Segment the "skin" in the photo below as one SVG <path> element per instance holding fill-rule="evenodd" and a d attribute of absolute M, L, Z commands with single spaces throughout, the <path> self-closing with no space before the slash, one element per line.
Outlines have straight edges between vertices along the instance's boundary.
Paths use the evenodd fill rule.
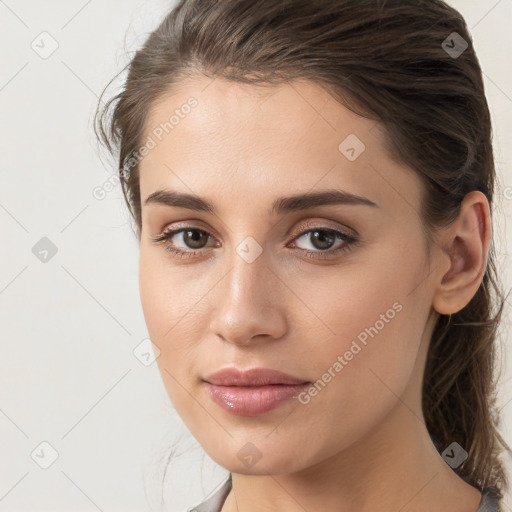
<path fill-rule="evenodd" d="M 421 410 L 421 384 L 429 341 L 439 313 L 448 314 L 462 309 L 476 292 L 484 274 L 491 234 L 489 206 L 484 194 L 474 191 L 465 197 L 459 219 L 440 233 L 436 243 L 428 249 L 421 227 L 419 213 L 422 184 L 413 170 L 392 160 L 385 149 L 383 128 L 376 122 L 352 113 L 316 84 L 304 80 L 266 88 L 198 76 L 183 83 L 156 103 L 146 121 L 146 136 L 193 95 L 199 103 L 140 163 L 142 226 L 140 237 L 140 297 L 150 337 L 160 351 L 157 361 L 166 390 L 179 415 L 210 457 L 233 474 L 233 487 L 221 512 L 303 511 L 386 512 L 475 512 L 482 495 L 456 475 L 439 455 L 428 435 Z M 201 379 L 226 366 L 274 368 L 312 382 L 320 378 L 363 330 L 375 324 L 397 302 L 402 308 L 307 405 L 291 399 L 269 413 L 254 417 L 231 415 L 211 400 Z M 369 199 L 378 205 L 326 205 L 270 216 L 268 209 L 277 197 L 328 189 L 344 190 Z M 205 197 L 215 205 L 215 214 L 144 202 L 150 194 L 163 188 Z M 306 230 L 333 229 L 359 235 L 350 248 L 327 259 L 313 258 L 326 252 Z M 180 259 L 152 240 L 166 229 L 188 226 L 211 234 L 194 247 L 179 233 L 166 243 L 196 253 L 196 257 Z M 354 162 L 349 160 L 337 148 L 349 134 L 355 134 L 367 147 Z M 248 235 L 255 239 L 263 251 L 251 264 L 238 255 L 236 248 Z M 262 456 L 249 468 L 236 455 L 250 441 Z M 330 251 L 346 242 L 335 238 Z"/>

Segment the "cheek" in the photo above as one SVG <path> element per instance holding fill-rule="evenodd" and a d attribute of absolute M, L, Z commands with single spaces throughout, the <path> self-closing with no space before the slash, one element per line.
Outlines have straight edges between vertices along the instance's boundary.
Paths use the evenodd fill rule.
<path fill-rule="evenodd" d="M 197 323 L 192 320 L 197 313 L 201 298 L 204 293 L 199 283 L 190 279 L 189 269 L 185 269 L 171 264 L 163 249 L 157 250 L 150 248 L 142 247 L 140 252 L 139 271 L 139 289 L 142 306 L 148 329 L 156 340 L 161 340 L 165 345 L 171 344 L 175 334 Z"/>
<path fill-rule="evenodd" d="M 187 374 L 190 359 L 187 355 L 191 349 L 193 340 L 199 338 L 197 316 L 200 294 L 196 286 L 188 286 L 182 272 L 178 269 L 173 269 L 165 259 L 166 255 L 162 255 L 148 249 L 142 248 L 140 253 L 139 274 L 139 288 L 141 303 L 148 332 L 152 341 L 158 346 L 160 353 L 157 362 L 161 370 L 165 369 L 181 382 Z"/>
<path fill-rule="evenodd" d="M 315 281 L 315 287 L 311 286 L 311 280 L 304 281 L 302 294 L 307 297 L 307 302 L 311 309 L 318 313 L 319 322 L 330 328 L 323 331 L 340 341 L 340 348 L 344 347 L 347 342 L 359 336 L 360 341 L 364 343 L 365 338 L 370 336 L 369 331 L 379 337 L 386 338 L 385 333 L 397 335 L 397 330 L 403 328 L 402 319 L 414 305 L 414 295 L 410 293 L 416 283 L 421 272 L 418 264 L 412 265 L 410 258 L 403 262 L 398 259 L 396 253 L 389 250 L 372 256 L 366 261 L 361 261 L 337 272 L 332 270 Z M 324 346 L 328 349 L 334 345 L 329 343 Z M 376 327 L 378 334 L 374 333 Z"/>
<path fill-rule="evenodd" d="M 411 293 L 425 270 L 421 266 L 421 255 L 400 262 L 398 252 L 390 250 L 371 260 L 375 263 L 354 267 L 340 278 L 325 282 L 322 293 L 308 294 L 309 300 L 316 304 L 312 309 L 324 312 L 318 315 L 332 331 L 325 342 L 316 344 L 311 359 L 314 363 L 317 379 L 315 389 L 319 390 L 311 400 L 312 407 L 327 408 L 332 412 L 333 427 L 371 423 L 385 414 L 407 387 L 415 366 L 427 311 L 421 288 Z M 350 411 L 351 418 L 347 420 L 346 411 Z"/>
<path fill-rule="evenodd" d="M 164 386 L 171 402 L 182 418 L 188 424 L 193 423 L 195 416 L 201 412 L 193 411 L 190 392 L 194 392 L 190 382 L 190 375 L 194 373 L 194 363 L 197 359 L 193 352 L 193 341 L 201 338 L 196 331 L 198 327 L 196 304 L 199 299 L 189 290 L 196 287 L 187 287 L 180 270 L 171 271 L 171 266 L 161 256 L 150 250 L 141 249 L 139 269 L 139 288 L 142 307 L 148 332 L 152 342 L 159 348 L 160 353 L 156 361 Z"/>

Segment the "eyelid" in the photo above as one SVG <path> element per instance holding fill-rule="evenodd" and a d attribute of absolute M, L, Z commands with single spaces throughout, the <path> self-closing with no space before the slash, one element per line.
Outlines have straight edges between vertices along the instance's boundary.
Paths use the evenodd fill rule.
<path fill-rule="evenodd" d="M 200 219 L 190 219 L 183 221 L 178 221 L 174 223 L 167 225 L 155 235 L 155 237 L 150 237 L 153 239 L 157 237 L 162 236 L 169 233 L 188 229 L 193 230 L 203 231 L 209 235 L 218 238 L 217 233 L 214 229 L 210 227 L 205 225 Z"/>
<path fill-rule="evenodd" d="M 358 232 L 354 229 L 349 228 L 345 226 L 341 226 L 338 224 L 334 226 L 329 225 L 330 221 L 323 219 L 324 220 L 310 221 L 304 221 L 298 224 L 298 225 L 293 231 L 294 233 L 297 229 L 300 233 L 294 235 L 294 239 L 304 234 L 309 231 L 316 229 L 320 229 L 325 230 L 330 229 L 334 231 L 339 231 L 348 237 L 359 238 Z"/>
<path fill-rule="evenodd" d="M 329 222 L 333 222 L 325 219 L 314 221 L 309 220 L 298 222 L 300 223 L 287 232 L 285 236 L 287 238 L 293 235 L 293 240 L 303 235 L 311 230 L 318 229 L 331 229 L 334 231 L 340 231 L 348 237 L 358 238 L 359 234 L 355 229 L 346 227 L 346 226 L 341 227 L 338 225 L 330 227 Z M 217 233 L 211 233 L 211 229 L 206 227 L 201 227 L 192 223 L 198 222 L 201 223 L 200 219 L 190 219 L 188 220 L 175 223 L 161 230 L 158 234 L 151 238 L 155 241 L 155 240 L 171 233 L 178 234 L 175 232 L 180 232 L 187 229 L 202 231 L 206 233 L 211 237 L 218 238 Z"/>
<path fill-rule="evenodd" d="M 200 258 L 202 253 L 206 252 L 207 249 L 218 247 L 218 242 L 216 234 L 212 234 L 209 228 L 204 228 L 191 224 L 192 219 L 168 226 L 156 236 L 150 236 L 151 240 L 155 243 L 164 245 L 165 250 L 172 254 L 175 258 Z M 360 237 L 354 234 L 355 230 L 345 227 L 335 226 L 330 226 L 328 221 L 325 219 L 313 221 L 309 219 L 306 221 L 300 222 L 293 231 L 298 231 L 288 243 L 287 241 L 285 247 L 307 234 L 316 230 L 323 231 L 331 231 L 335 233 L 335 237 L 344 241 L 336 249 L 318 250 L 299 249 L 302 254 L 307 256 L 309 259 L 326 260 L 334 258 L 344 252 L 351 250 L 353 246 L 359 243 Z M 198 231 L 207 235 L 207 237 L 214 240 L 214 245 L 196 249 L 186 248 L 177 248 L 168 241 L 178 234 L 188 231 Z M 288 241 L 289 235 L 287 232 L 286 238 Z"/>
<path fill-rule="evenodd" d="M 154 236 L 150 236 L 151 240 L 156 243 L 163 242 L 181 233 L 188 231 L 197 231 L 205 233 L 208 237 L 214 239 L 214 236 L 209 230 L 192 225 L 188 224 L 183 226 L 178 226 L 166 228 L 158 234 Z M 205 248 L 200 249 L 180 249 L 186 251 L 192 251 L 190 252 L 198 251 L 206 249 Z"/>

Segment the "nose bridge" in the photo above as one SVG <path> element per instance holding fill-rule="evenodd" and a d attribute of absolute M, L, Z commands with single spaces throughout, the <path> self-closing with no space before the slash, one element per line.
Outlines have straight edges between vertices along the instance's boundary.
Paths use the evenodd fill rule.
<path fill-rule="evenodd" d="M 276 303 L 277 290 L 272 291 L 271 287 L 276 284 L 274 275 L 267 266 L 269 262 L 261 246 L 253 239 L 246 239 L 233 248 L 233 254 L 228 258 L 230 267 L 216 298 L 217 304 L 214 304 L 210 328 L 217 335 L 228 341 L 236 343 L 247 343 L 255 336 L 260 335 L 281 336 L 285 325 L 284 318 Z"/>
<path fill-rule="evenodd" d="M 235 249 L 232 261 L 232 270 L 230 273 L 230 289 L 232 286 L 234 294 L 242 299 L 251 296 L 258 299 L 262 295 L 263 289 L 268 282 L 263 277 L 270 273 L 268 266 L 268 255 L 263 253 L 263 248 L 255 241 L 249 240 L 242 241 Z"/>
<path fill-rule="evenodd" d="M 226 287 L 224 290 L 223 302 L 231 307 L 237 307 L 248 308 L 259 305 L 260 307 L 267 303 L 271 295 L 267 294 L 269 282 L 268 278 L 271 273 L 267 267 L 268 259 L 260 245 L 256 246 L 257 242 L 247 240 L 242 242 L 235 248 L 232 256 L 230 259 L 231 269 L 226 278 Z"/>
<path fill-rule="evenodd" d="M 225 255 L 231 270 L 226 277 L 229 289 L 225 291 L 231 299 L 239 300 L 243 300 L 251 295 L 257 299 L 266 283 L 262 281 L 262 276 L 267 274 L 272 275 L 267 266 L 271 264 L 268 251 L 264 249 L 263 245 L 254 237 L 257 236 L 259 240 L 263 240 L 268 234 L 264 229 L 260 229 L 256 232 L 247 226 L 239 226 L 239 231 L 232 227 L 232 244 L 228 244 L 230 249 Z M 243 235 L 244 231 L 249 234 Z"/>

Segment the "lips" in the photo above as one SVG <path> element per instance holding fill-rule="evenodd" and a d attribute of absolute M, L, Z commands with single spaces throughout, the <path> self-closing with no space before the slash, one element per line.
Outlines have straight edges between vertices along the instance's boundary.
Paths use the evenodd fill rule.
<path fill-rule="evenodd" d="M 244 416 L 258 416 L 269 412 L 290 399 L 295 397 L 312 383 L 276 370 L 261 368 L 257 368 L 244 371 L 233 368 L 228 368 L 212 374 L 203 379 L 210 397 L 222 409 L 235 415 Z"/>
<path fill-rule="evenodd" d="M 290 385 L 303 384 L 307 383 L 307 380 L 298 378 L 293 376 L 276 370 L 264 368 L 256 368 L 243 371 L 235 368 L 227 368 L 207 376 L 204 380 L 212 384 L 222 386 L 260 386 L 286 384 Z"/>

